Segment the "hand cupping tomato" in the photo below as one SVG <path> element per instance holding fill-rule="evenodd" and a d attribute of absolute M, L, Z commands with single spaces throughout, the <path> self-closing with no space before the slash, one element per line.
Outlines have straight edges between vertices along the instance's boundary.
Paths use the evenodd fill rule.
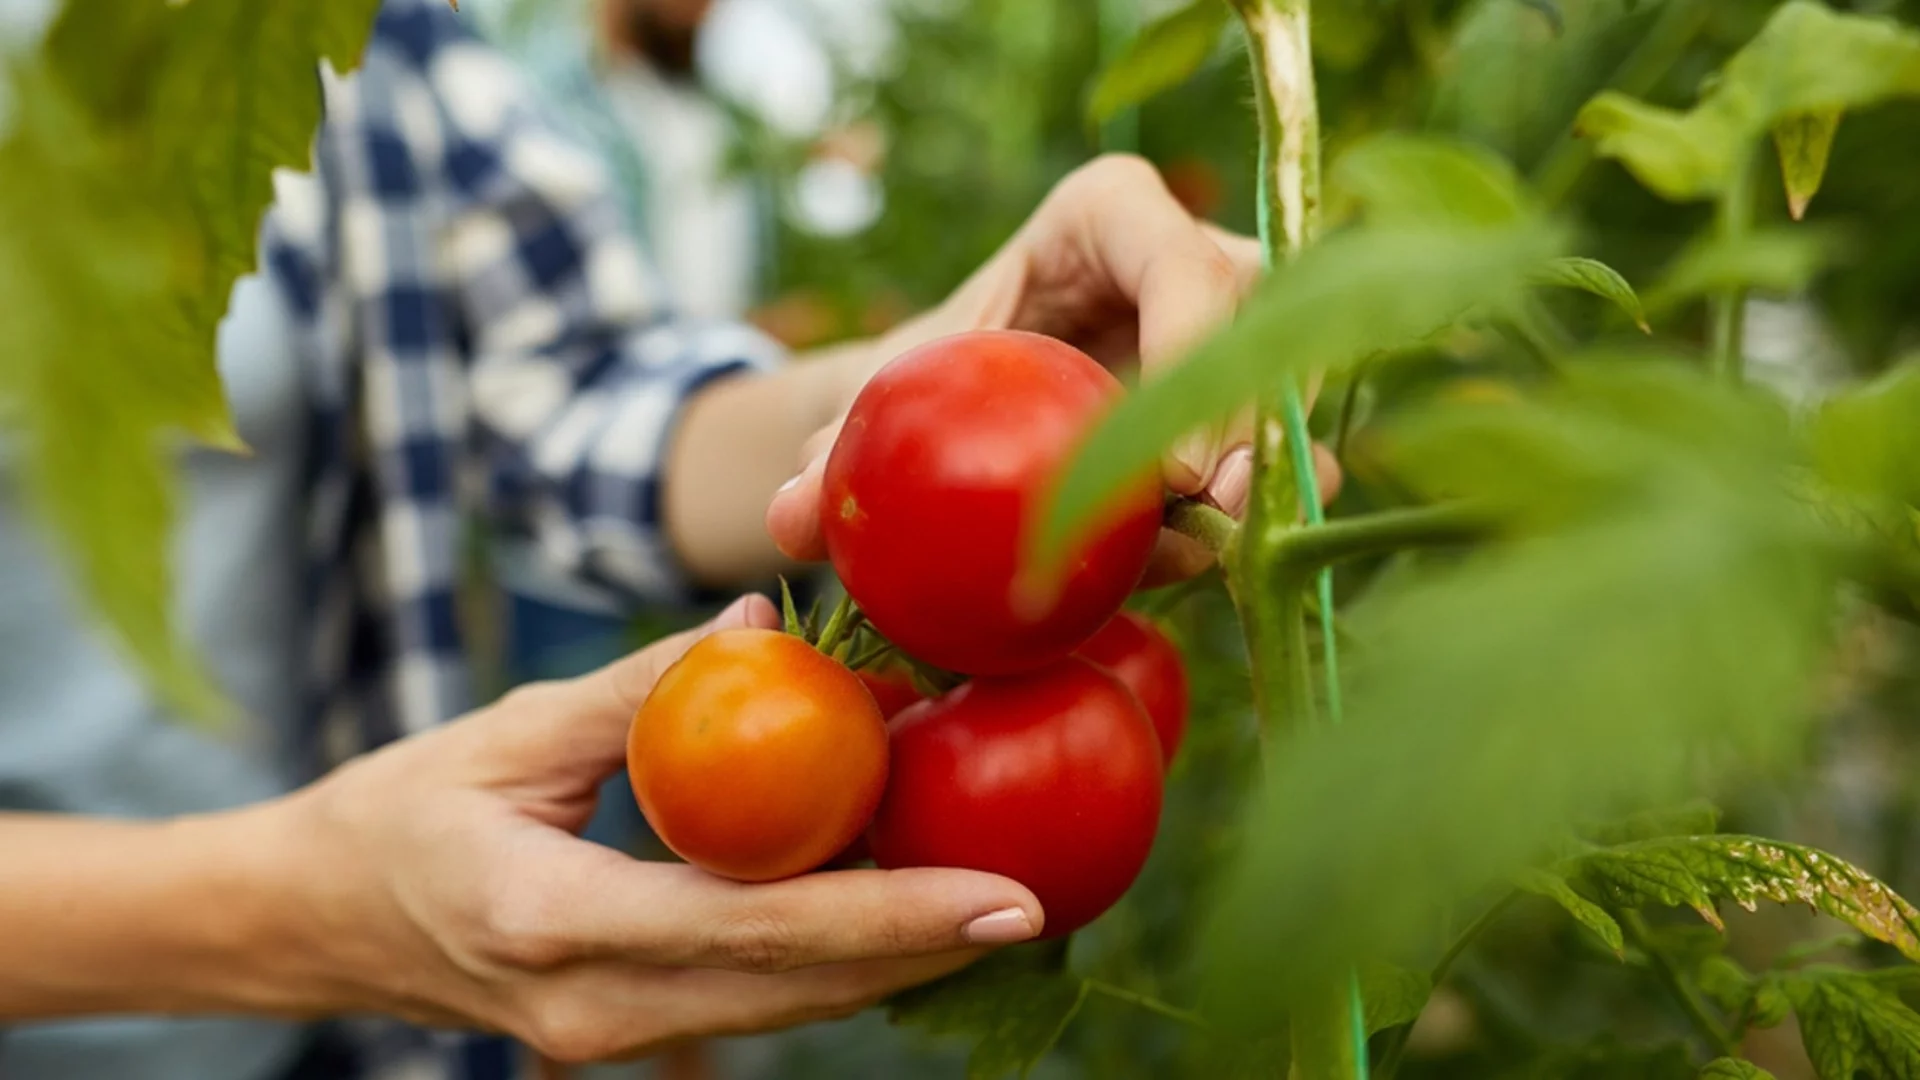
<path fill-rule="evenodd" d="M 1021 578 L 1025 534 L 1081 439 L 1123 390 L 1115 378 L 1083 353 L 1048 337 L 1014 332 L 973 332 L 923 345 L 882 368 L 855 400 L 827 462 L 820 515 L 828 553 L 865 629 L 853 635 L 844 610 L 821 633 L 789 616 L 789 633 L 732 630 L 702 641 L 665 675 L 636 716 L 629 741 L 629 772 L 647 820 L 678 855 L 714 874 L 760 882 L 872 857 L 881 868 L 950 867 L 998 873 L 1026 885 L 1041 902 L 1049 938 L 1068 934 L 1097 918 L 1127 891 L 1148 858 L 1157 829 L 1165 773 L 1183 738 L 1187 716 L 1187 679 L 1178 649 L 1149 620 L 1119 610 L 1140 580 L 1160 530 L 1163 494 L 1157 476 L 1142 476 L 1087 533 L 1053 589 L 1035 590 Z M 935 697 L 924 675 L 952 672 L 972 678 Z"/>

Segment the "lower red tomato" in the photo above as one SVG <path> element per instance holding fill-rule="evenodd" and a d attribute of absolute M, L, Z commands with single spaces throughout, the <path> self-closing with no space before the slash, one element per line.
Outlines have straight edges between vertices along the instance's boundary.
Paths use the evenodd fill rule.
<path fill-rule="evenodd" d="M 873 698 L 853 672 L 800 639 L 769 630 L 743 629 L 719 632 L 699 642 L 664 674 L 635 717 L 628 739 L 628 770 L 640 807 L 660 839 L 680 857 L 712 873 L 742 881 L 776 880 L 817 868 L 848 847 L 865 829 L 883 792 L 888 769 L 888 733 Z"/>
<path fill-rule="evenodd" d="M 1171 763 L 1184 737 L 1188 719 L 1189 691 L 1182 655 L 1170 639 L 1149 618 L 1130 612 L 1121 612 L 1076 652 L 1080 656 L 1108 669 L 1138 697 L 1158 734 L 1164 759 Z"/>
<path fill-rule="evenodd" d="M 1032 890 L 1043 906 L 1047 938 L 1070 934 L 1102 914 L 1128 890 L 1148 857 L 1156 833 L 1162 800 L 1163 763 L 1157 738 L 1136 697 L 1111 674 L 1082 659 L 1069 658 L 1030 674 L 972 681 L 944 696 L 909 708 L 893 721 L 890 782 L 868 835 L 872 854 L 881 868 L 938 866 L 982 870 L 1010 877 Z"/>
<path fill-rule="evenodd" d="M 925 699 L 914 685 L 911 676 L 904 671 L 889 668 L 880 670 L 862 670 L 857 674 L 874 698 L 884 717 L 889 720 L 906 708 Z"/>

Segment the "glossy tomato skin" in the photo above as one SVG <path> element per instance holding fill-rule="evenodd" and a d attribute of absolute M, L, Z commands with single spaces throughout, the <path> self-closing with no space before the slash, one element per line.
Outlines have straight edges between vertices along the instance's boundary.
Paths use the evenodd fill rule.
<path fill-rule="evenodd" d="M 1183 659 L 1176 645 L 1150 619 L 1133 612 L 1121 612 L 1078 650 L 1076 654 L 1109 670 L 1137 696 L 1157 733 L 1165 761 L 1171 764 L 1185 735 L 1189 712 L 1189 687 Z"/>
<path fill-rule="evenodd" d="M 1118 380 L 1085 354 L 1053 338 L 1020 332 L 982 331 L 937 340 L 897 357 L 873 377 L 856 398 L 827 462 L 821 512 L 823 536 L 837 574 L 875 627 L 909 654 L 948 670 L 975 675 L 1005 674 L 1037 668 L 1071 653 L 1113 615 L 1138 583 L 1159 532 L 1163 495 L 1156 475 L 1143 475 L 1103 516 L 1069 557 L 1064 584 L 1050 602 L 1016 586 L 1028 529 L 1036 525 L 1051 487 L 1094 422 L 1123 392 Z"/>
<path fill-rule="evenodd" d="M 868 835 L 873 858 L 882 869 L 936 865 L 999 873 L 1027 885 L 1042 903 L 1045 937 L 1063 936 L 1089 923 L 1113 905 L 1133 883 L 1149 855 L 1161 811 L 1163 767 L 1158 741 L 1136 698 L 1108 672 L 1072 656 L 1031 674 L 978 680 L 902 712 L 893 723 L 891 780 Z"/>
<path fill-rule="evenodd" d="M 925 699 L 914 685 L 911 676 L 902 671 L 888 669 L 884 670 L 862 670 L 856 674 L 874 698 L 884 718 L 890 720 L 906 708 Z"/>
<path fill-rule="evenodd" d="M 796 637 L 758 628 L 718 632 L 698 642 L 664 674 L 636 715 L 628 739 L 628 772 L 641 810 L 661 840 L 680 857 L 712 873 L 741 881 L 775 881 L 817 868 L 851 844 L 866 827 L 883 792 L 888 769 L 888 734 L 876 703 L 854 673 Z"/>

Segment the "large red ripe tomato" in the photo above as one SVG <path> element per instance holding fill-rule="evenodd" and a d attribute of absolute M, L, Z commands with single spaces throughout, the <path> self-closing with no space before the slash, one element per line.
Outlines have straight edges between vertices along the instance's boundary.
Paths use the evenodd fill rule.
<path fill-rule="evenodd" d="M 1036 605 L 1028 590 L 1015 590 L 1025 543 L 1052 485 L 1092 423 L 1123 393 L 1119 381 L 1085 354 L 1057 340 L 1029 333 L 982 331 L 941 339 L 904 354 L 882 368 L 857 396 L 827 463 L 821 512 L 824 537 L 837 575 L 877 629 L 908 653 L 941 668 L 974 675 L 1027 671 L 1070 654 L 1114 614 L 1141 578 L 1161 525 L 1161 489 L 1155 476 L 1145 474 L 1109 511 L 1063 564 L 1069 569 L 1057 597 Z"/>
<path fill-rule="evenodd" d="M 628 739 L 628 771 L 641 809 L 661 840 L 683 859 L 712 873 L 742 881 L 776 880 L 817 868 L 847 847 L 865 829 L 883 792 L 888 769 L 888 732 L 873 698 L 853 672 L 800 639 L 769 630 L 737 628 L 702 639 L 664 674 L 636 715 Z"/>
<path fill-rule="evenodd" d="M 1158 741 L 1136 698 L 1109 673 L 1083 660 L 1070 657 L 1040 671 L 1013 677 L 981 679 L 902 712 L 893 723 L 891 777 L 868 837 L 872 854 L 880 868 L 931 866 L 981 870 L 1007 876 L 1032 889 L 1044 909 L 1044 936 L 1058 937 L 1086 925 L 1114 904 L 1132 884 L 1150 853 L 1161 810 L 1163 767 Z"/>
<path fill-rule="evenodd" d="M 1138 697 L 1158 735 L 1165 760 L 1171 763 L 1182 741 L 1187 725 L 1190 693 L 1181 652 L 1151 620 L 1132 612 L 1121 612 L 1075 653 L 1109 670 Z"/>

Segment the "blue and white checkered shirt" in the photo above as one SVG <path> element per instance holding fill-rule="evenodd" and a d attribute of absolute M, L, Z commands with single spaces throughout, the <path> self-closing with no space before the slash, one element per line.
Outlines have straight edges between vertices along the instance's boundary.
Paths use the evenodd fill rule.
<path fill-rule="evenodd" d="M 691 600 L 662 527 L 661 466 L 678 412 L 691 393 L 715 378 L 779 362 L 779 346 L 750 328 L 675 319 L 630 234 L 604 165 L 555 134 L 514 67 L 477 40 L 441 0 L 387 0 L 360 71 L 344 79 L 325 74 L 326 119 L 316 146 L 314 177 L 281 176 L 263 236 L 264 259 L 301 323 L 315 424 L 310 459 L 307 593 L 313 624 L 310 722 L 300 742 L 316 769 L 459 714 L 473 703 L 454 597 L 474 522 L 531 538 L 556 568 L 630 603 Z"/>
<path fill-rule="evenodd" d="M 276 201 L 262 232 L 263 267 L 282 288 L 296 320 L 313 419 L 308 461 L 305 595 L 311 631 L 307 708 L 294 750 L 315 774 L 357 753 L 459 715 L 475 702 L 456 605 L 456 589 L 473 550 L 473 525 L 528 537 L 555 567 L 627 603 L 693 601 L 662 528 L 661 467 L 678 413 L 690 394 L 715 378 L 778 363 L 779 346 L 745 326 L 693 324 L 673 316 L 630 234 L 606 167 L 557 135 L 515 68 L 477 39 L 442 0 L 387 0 L 359 72 L 343 79 L 323 72 L 326 118 L 315 147 L 315 174 L 276 176 Z M 382 1028 L 365 1031 L 366 1075 L 501 1075 L 503 1048 Z"/>

